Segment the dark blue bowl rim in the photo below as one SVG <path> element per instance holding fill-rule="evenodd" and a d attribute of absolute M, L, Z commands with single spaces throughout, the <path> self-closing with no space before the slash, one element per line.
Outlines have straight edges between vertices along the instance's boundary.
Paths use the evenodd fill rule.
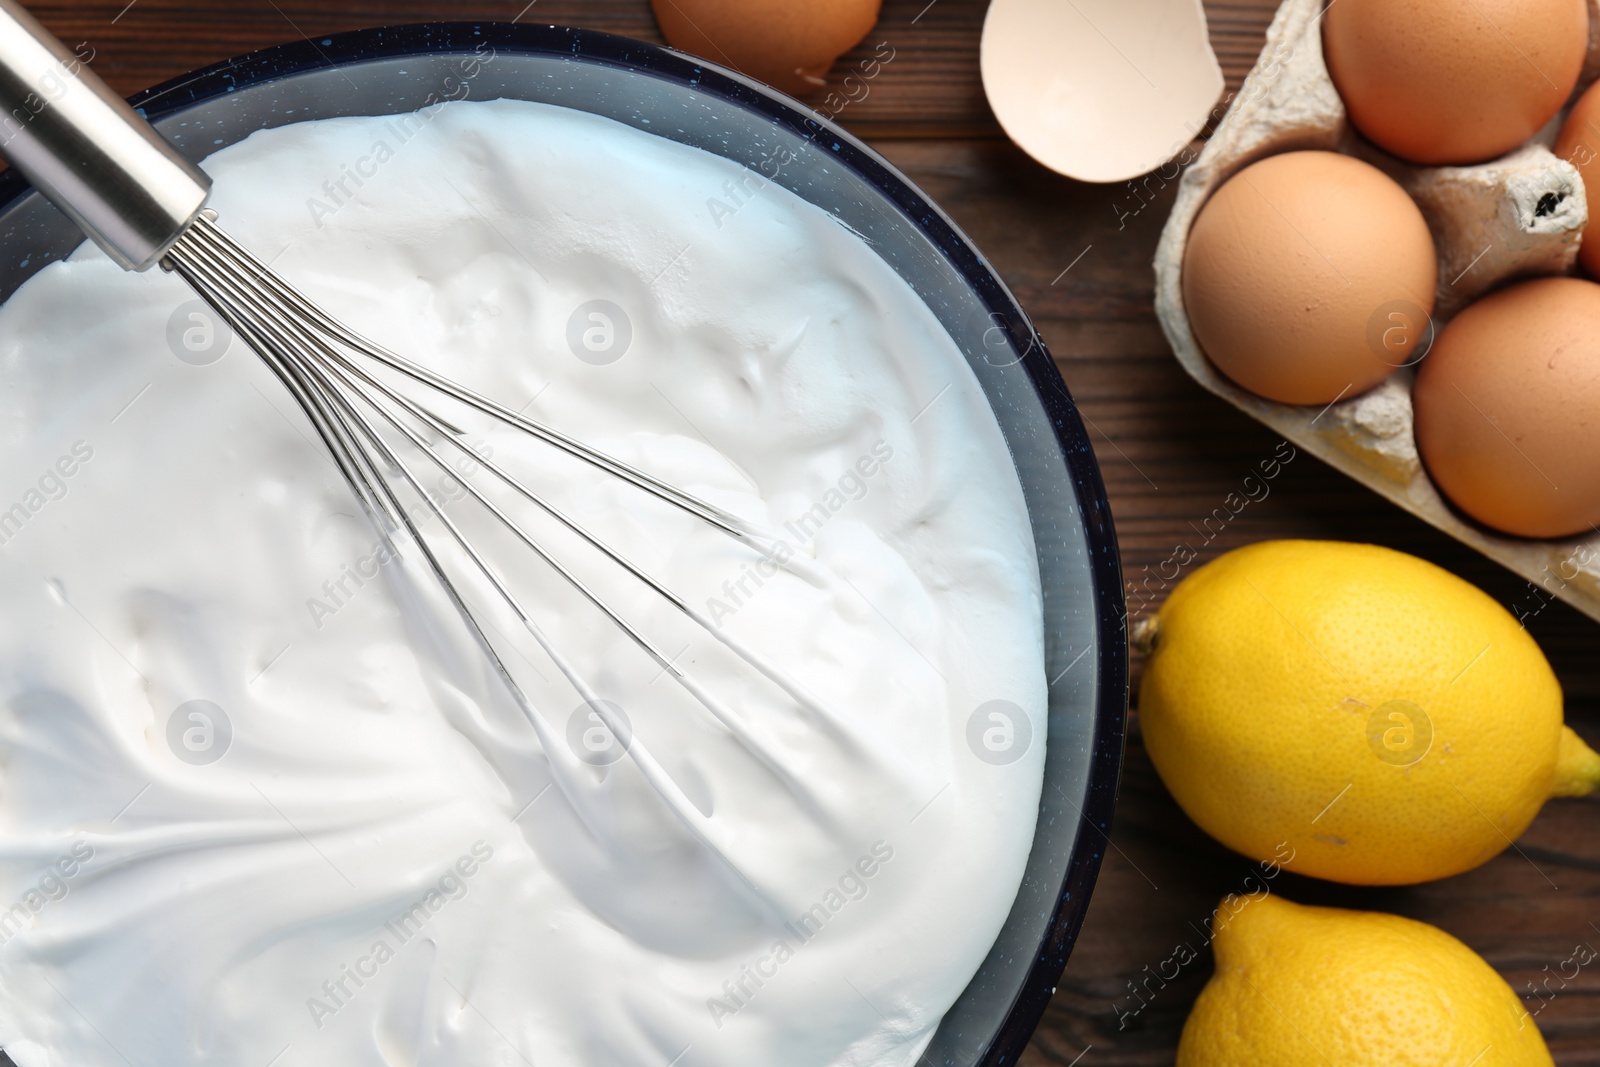
<path fill-rule="evenodd" d="M 436 22 L 351 31 L 261 49 L 180 76 L 134 95 L 129 102 L 152 120 L 246 86 L 310 70 L 383 59 L 471 50 L 483 43 L 516 53 L 568 57 L 667 78 L 738 105 L 828 149 L 845 165 L 895 203 L 944 254 L 991 311 L 1007 333 L 1052 424 L 1079 502 L 1086 538 L 1095 603 L 1099 681 L 1093 747 L 1079 830 L 1050 922 L 1018 996 L 979 1065 L 997 1067 L 1017 1063 L 1055 990 L 1082 923 L 1109 837 L 1124 748 L 1128 699 L 1128 655 L 1124 587 L 1112 516 L 1091 443 L 1068 390 L 1041 338 L 1003 281 L 951 219 L 865 143 L 806 106 L 736 72 L 662 46 L 612 34 L 560 26 L 480 22 Z M 0 174 L 0 211 L 31 191 L 31 186 L 13 169 Z"/>

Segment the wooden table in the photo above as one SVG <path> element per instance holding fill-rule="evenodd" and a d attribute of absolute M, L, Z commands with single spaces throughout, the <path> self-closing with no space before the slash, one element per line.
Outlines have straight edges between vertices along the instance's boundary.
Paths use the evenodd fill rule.
<path fill-rule="evenodd" d="M 1125 187 L 1077 184 L 1038 167 L 1004 138 L 985 102 L 976 65 L 983 0 L 886 0 L 882 18 L 858 52 L 888 41 L 896 58 L 838 116 L 938 200 L 988 255 L 1039 326 L 1090 426 L 1108 485 L 1128 577 L 1139 577 L 1186 541 L 1206 557 L 1268 537 L 1311 537 L 1374 541 L 1436 561 L 1532 616 L 1528 626 L 1551 658 L 1568 695 L 1568 721 L 1593 744 L 1600 745 L 1600 627 L 1558 603 L 1545 604 L 1528 585 L 1306 456 L 1286 467 L 1267 498 L 1246 508 L 1208 544 L 1197 526 L 1276 444 L 1275 436 L 1191 383 L 1173 359 L 1152 313 L 1151 257 L 1175 190 L 1169 185 L 1143 206 Z M 1077 947 L 1024 1066 L 1169 1064 L 1185 1015 L 1212 968 L 1207 952 L 1141 1005 L 1130 985 L 1164 969 L 1179 944 L 1202 945 L 1197 928 L 1223 894 L 1241 887 L 1251 865 L 1210 841 L 1175 807 L 1142 747 L 1135 714 L 1111 847 Z M 1579 943 L 1600 944 L 1600 798 L 1551 803 L 1514 851 L 1464 876 L 1408 889 L 1354 889 L 1285 876 L 1278 884 L 1290 900 L 1393 911 L 1437 924 L 1477 949 L 1522 993 L 1532 984 L 1550 992 L 1525 997 L 1561 1066 L 1600 1065 L 1600 961 L 1563 986 L 1558 974 Z M 353 0 L 134 0 L 38 1 L 33 8 L 65 41 L 94 48 L 93 67 L 125 94 L 234 54 L 295 38 L 366 26 L 443 19 L 538 19 L 659 40 L 646 0 Z M 1212 41 L 1234 90 L 1260 49 L 1275 0 L 1208 0 Z M 846 56 L 833 80 L 857 61 Z"/>

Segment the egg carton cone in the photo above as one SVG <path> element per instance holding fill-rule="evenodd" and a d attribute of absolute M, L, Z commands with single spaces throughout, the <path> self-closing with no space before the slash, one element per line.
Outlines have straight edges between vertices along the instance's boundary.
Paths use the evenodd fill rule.
<path fill-rule="evenodd" d="M 1600 621 L 1600 535 L 1557 541 L 1536 541 L 1503 536 L 1462 517 L 1441 495 L 1425 472 L 1414 440 L 1411 392 L 1414 368 L 1402 368 L 1373 390 L 1319 408 L 1284 405 L 1250 393 L 1223 376 L 1206 358 L 1191 328 L 1182 296 L 1182 267 L 1191 224 L 1213 191 L 1240 169 L 1271 154 L 1306 149 L 1336 151 L 1368 161 L 1395 179 L 1415 199 L 1434 237 L 1439 263 L 1439 285 L 1433 317 L 1436 329 L 1474 298 L 1509 278 L 1572 273 L 1587 212 L 1583 182 L 1575 167 L 1550 152 L 1564 111 L 1532 140 L 1501 159 L 1473 166 L 1423 167 L 1397 160 L 1358 136 L 1325 66 L 1321 33 L 1323 0 L 1285 0 L 1271 23 L 1263 51 L 1211 137 L 1183 177 L 1155 255 L 1156 314 L 1180 364 L 1201 385 L 1382 496 L 1517 573 L 1545 593 L 1528 601 L 1540 605 L 1553 595 Z M 1600 75 L 1600 0 L 1590 0 L 1590 42 L 1578 94 Z"/>

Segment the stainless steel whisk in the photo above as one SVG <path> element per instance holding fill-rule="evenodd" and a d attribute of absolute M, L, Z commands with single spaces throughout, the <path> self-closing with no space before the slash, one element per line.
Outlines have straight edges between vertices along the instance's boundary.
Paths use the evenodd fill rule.
<path fill-rule="evenodd" d="M 498 570 L 422 484 L 422 474 L 395 447 L 403 439 L 413 456 L 455 478 L 450 458 L 471 460 L 505 488 L 541 509 L 680 610 L 809 711 L 834 719 L 792 679 L 494 461 L 473 451 L 458 428 L 433 407 L 441 397 L 557 448 L 763 552 L 770 549 L 758 533 L 720 509 L 367 340 L 323 311 L 230 237 L 205 207 L 211 179 L 181 155 L 14 0 L 0 0 L 0 152 L 123 268 L 140 272 L 156 264 L 182 277 L 265 362 L 301 407 L 351 487 L 386 537 L 404 531 L 523 708 L 537 721 L 441 556 L 403 501 L 414 496 L 427 506 L 436 536 L 461 551 L 445 554 L 468 561 L 539 642 L 615 735 L 624 730 L 548 641 Z M 745 735 L 738 718 L 470 480 L 457 479 L 468 496 L 601 611 L 736 734 Z M 416 388 L 424 400 L 400 390 L 398 381 Z"/>

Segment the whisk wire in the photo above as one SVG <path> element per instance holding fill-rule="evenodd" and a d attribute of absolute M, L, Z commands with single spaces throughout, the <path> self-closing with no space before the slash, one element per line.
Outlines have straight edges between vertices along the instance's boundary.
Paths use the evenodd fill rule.
<path fill-rule="evenodd" d="M 295 333 L 300 343 L 316 349 L 323 358 L 324 364 L 304 363 L 301 370 L 321 383 L 322 387 L 361 429 L 368 440 L 419 495 L 427 496 L 414 473 L 355 405 L 349 405 L 339 390 L 326 381 L 329 371 L 415 446 L 429 461 L 461 487 L 661 665 L 674 675 L 681 675 L 681 668 L 473 483 L 456 477 L 448 462 L 390 408 L 393 404 L 440 435 L 441 439 L 561 523 L 681 611 L 695 615 L 682 598 L 540 494 L 531 489 L 491 459 L 476 452 L 458 438 L 459 431 L 436 414 L 384 386 L 380 380 L 290 317 L 268 306 L 262 310 L 277 326 Z M 441 516 L 453 539 L 525 623 L 530 617 L 503 579 L 447 516 Z M 243 283 L 210 248 L 202 250 L 203 259 L 221 271 L 229 298 L 238 298 Z"/>
<path fill-rule="evenodd" d="M 458 614 L 465 622 L 492 669 L 513 696 L 547 751 L 555 741 L 544 721 L 532 712 L 514 676 L 472 612 L 428 541 L 368 453 L 355 443 L 349 428 L 330 408 L 340 406 L 338 395 L 309 362 L 298 359 L 281 330 L 301 333 L 292 322 L 282 325 L 269 309 L 253 309 L 245 297 L 250 287 L 224 269 L 210 249 L 175 249 L 166 264 L 203 296 L 264 361 L 301 406 L 364 507 L 372 514 L 389 552 L 400 555 L 391 534 L 404 530 Z M 536 640 L 551 654 L 536 627 L 530 627 Z M 589 689 L 579 678 L 573 682 L 582 694 Z M 259 319 L 251 311 L 262 311 Z"/>
<path fill-rule="evenodd" d="M 769 659 L 744 643 L 496 462 L 466 445 L 461 431 L 442 416 L 397 390 L 351 356 L 360 355 L 504 424 L 526 432 L 679 508 L 770 558 L 773 549 L 755 530 L 714 506 L 363 339 L 323 311 L 203 215 L 171 248 L 164 262 L 188 282 L 264 360 L 305 411 L 348 482 L 385 533 L 404 528 L 545 745 L 553 744 L 548 725 L 536 714 L 420 526 L 398 497 L 392 475 L 419 497 L 433 517 L 616 738 L 627 737 L 626 728 L 543 631 L 498 572 L 423 485 L 421 477 L 391 444 L 373 418 L 398 431 L 428 462 L 448 476 L 653 659 L 820 818 L 826 806 L 773 742 L 680 666 L 466 477 L 461 479 L 422 431 L 429 431 L 641 581 L 789 697 L 842 747 L 859 754 L 863 749 L 847 721 Z M 700 836 L 708 832 L 698 811 L 640 744 L 627 747 L 645 775 Z"/>
<path fill-rule="evenodd" d="M 210 248 L 249 267 L 258 284 L 301 317 L 345 345 L 421 383 L 498 420 L 505 422 L 695 515 L 731 535 L 742 538 L 746 532 L 741 522 L 721 509 L 623 461 L 599 451 L 545 423 L 527 417 L 375 343 L 345 326 L 272 272 L 257 256 L 231 240 L 208 213 L 201 213 L 181 242 Z"/>

